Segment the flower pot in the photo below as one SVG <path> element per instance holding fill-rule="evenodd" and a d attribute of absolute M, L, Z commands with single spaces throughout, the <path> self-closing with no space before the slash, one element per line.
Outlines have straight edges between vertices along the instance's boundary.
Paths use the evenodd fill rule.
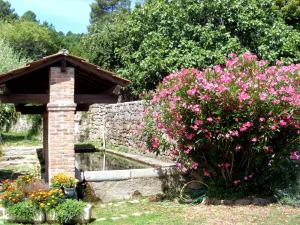
<path fill-rule="evenodd" d="M 87 204 L 84 209 L 81 215 L 76 217 L 76 218 L 73 219 L 73 222 L 76 223 L 82 224 L 89 223 L 91 219 L 92 213 L 92 206 L 91 204 Z"/>
<path fill-rule="evenodd" d="M 66 198 L 75 199 L 77 199 L 77 196 L 76 187 L 69 188 L 63 187 L 64 195 L 65 193 Z"/>
<path fill-rule="evenodd" d="M 91 219 L 92 213 L 92 205 L 88 204 L 87 205 L 84 209 L 81 215 L 80 215 L 75 218 L 74 218 L 72 222 L 75 224 L 77 223 L 82 224 L 88 223 Z M 52 210 L 46 213 L 46 222 L 49 223 L 57 223 L 57 216 L 55 211 L 53 210 Z"/>
<path fill-rule="evenodd" d="M 6 214 L 6 219 L 13 222 L 20 223 L 41 223 L 45 222 L 45 216 L 44 212 L 40 211 L 38 212 L 36 212 L 36 214 L 33 219 L 24 219 L 16 218 L 13 216 Z"/>
<path fill-rule="evenodd" d="M 56 213 L 54 210 L 49 210 L 51 211 L 46 212 L 46 222 L 49 223 L 53 223 L 57 222 L 57 218 Z"/>

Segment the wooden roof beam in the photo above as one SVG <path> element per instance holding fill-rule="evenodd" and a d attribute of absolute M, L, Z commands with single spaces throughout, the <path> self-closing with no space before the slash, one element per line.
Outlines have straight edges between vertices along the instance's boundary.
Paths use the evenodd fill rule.
<path fill-rule="evenodd" d="M 11 94 L 9 95 L 0 95 L 0 103 L 4 103 L 25 104 L 41 104 L 43 105 L 48 103 L 49 101 L 49 95 L 47 94 Z M 103 94 L 96 94 L 92 95 L 86 94 L 76 94 L 75 97 L 75 103 L 80 104 L 92 104 L 101 103 L 106 104 L 113 103 L 117 103 L 118 98 L 119 97 L 115 95 Z"/>

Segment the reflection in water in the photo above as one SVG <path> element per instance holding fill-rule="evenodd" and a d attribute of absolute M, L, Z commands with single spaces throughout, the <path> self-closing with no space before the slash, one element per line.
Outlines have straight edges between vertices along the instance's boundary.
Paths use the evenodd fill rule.
<path fill-rule="evenodd" d="M 105 153 L 102 151 L 98 151 L 100 152 L 96 152 L 76 153 L 76 164 L 80 166 L 79 167 L 81 171 L 99 171 L 104 169 L 105 170 L 118 170 L 133 169 L 137 169 L 146 168 L 149 166 L 133 161 L 129 160 L 125 158 L 114 155 L 113 154 Z"/>

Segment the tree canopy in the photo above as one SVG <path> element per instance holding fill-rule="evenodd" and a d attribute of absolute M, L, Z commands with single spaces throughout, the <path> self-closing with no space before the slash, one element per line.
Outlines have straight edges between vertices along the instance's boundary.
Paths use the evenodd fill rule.
<path fill-rule="evenodd" d="M 21 17 L 21 20 L 29 21 L 34 22 L 38 22 L 37 17 L 35 13 L 33 11 L 29 10 L 30 11 L 26 11 Z"/>
<path fill-rule="evenodd" d="M 246 51 L 250 51 L 256 54 L 261 58 L 274 62 L 279 59 L 286 63 L 297 62 L 300 58 L 300 39 L 299 32 L 286 24 L 280 11 L 274 9 L 273 0 L 259 0 L 255 1 L 245 0 L 230 1 L 226 0 L 213 1 L 207 0 L 200 1 L 196 0 L 151 0 L 145 2 L 143 6 L 137 7 L 130 15 L 123 15 L 114 19 L 112 23 L 103 27 L 95 25 L 83 41 L 90 61 L 108 69 L 114 70 L 132 81 L 131 90 L 135 96 L 144 91 L 154 89 L 157 84 L 166 74 L 184 67 L 193 67 L 200 68 L 224 63 L 225 57 L 228 53 L 233 52 L 241 53 Z"/>
<path fill-rule="evenodd" d="M 126 12 L 130 11 L 130 0 L 97 0 L 91 4 L 90 22 L 93 24 L 94 23 L 101 23 L 101 24 L 112 21 L 115 14 Z"/>
<path fill-rule="evenodd" d="M 1 39 L 0 40 L 0 74 L 17 68 L 22 66 L 28 62 L 28 59 L 21 57 L 20 54 L 16 53 L 13 48 L 8 45 L 8 43 Z M 11 123 L 15 121 L 16 117 L 16 113 L 13 106 L 9 104 L 0 104 L 0 133 L 3 128 L 8 128 L 11 124 Z M 0 137 L 1 139 L 1 134 Z"/>
<path fill-rule="evenodd" d="M 7 1 L 0 0 L 0 20 L 8 20 L 17 19 L 18 17 L 16 13 L 15 13 L 13 8 L 12 10 L 10 3 Z"/>

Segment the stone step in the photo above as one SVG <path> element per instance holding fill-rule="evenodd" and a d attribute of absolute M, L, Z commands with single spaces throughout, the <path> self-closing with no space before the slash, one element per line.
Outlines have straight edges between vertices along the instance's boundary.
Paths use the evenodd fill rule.
<path fill-rule="evenodd" d="M 33 161 L 35 160 L 29 161 L 21 161 L 17 160 L 15 161 L 10 161 L 0 162 L 0 168 L 6 169 L 5 168 L 5 167 L 10 166 L 24 166 L 24 167 L 28 165 L 39 165 L 38 161 Z"/>
<path fill-rule="evenodd" d="M 27 154 L 29 155 L 16 155 L 6 156 L 2 156 L 0 159 L 0 161 L 8 161 L 22 159 L 26 160 L 29 159 L 36 159 L 38 158 L 36 154 L 29 154 L 31 155 Z"/>

